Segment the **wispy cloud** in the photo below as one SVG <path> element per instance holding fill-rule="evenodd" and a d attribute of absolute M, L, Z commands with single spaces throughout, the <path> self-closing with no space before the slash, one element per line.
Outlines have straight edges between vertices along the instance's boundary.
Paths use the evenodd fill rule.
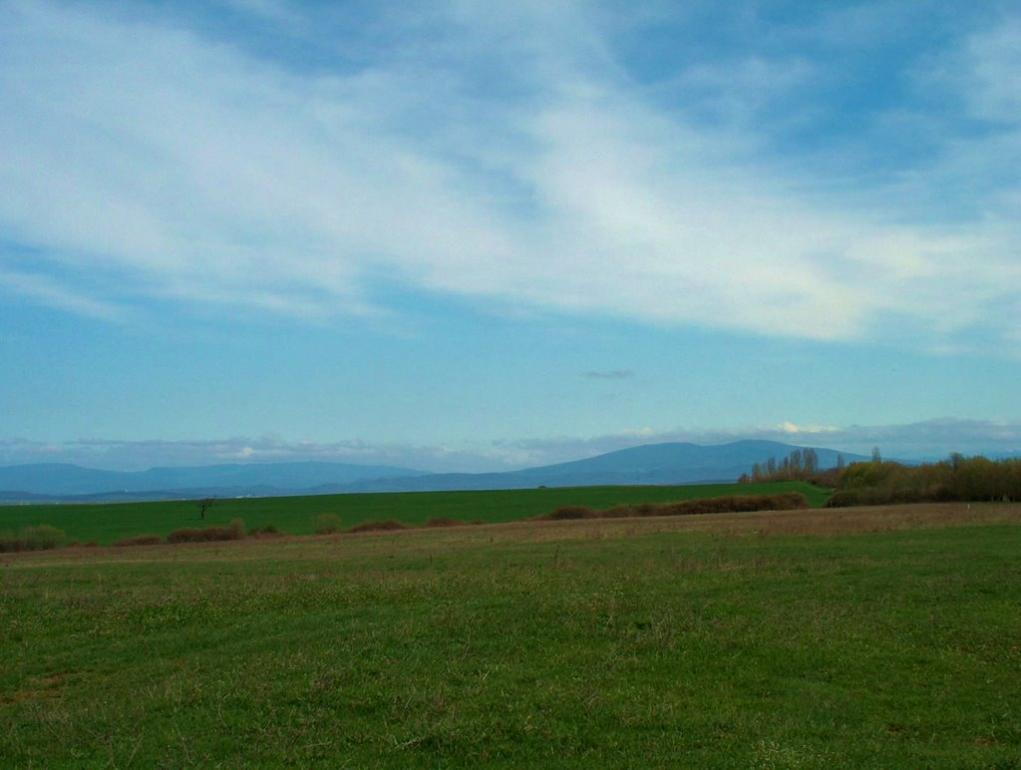
<path fill-rule="evenodd" d="M 626 369 L 612 369 L 608 370 L 592 370 L 581 373 L 583 378 L 594 380 L 621 380 L 633 378 L 635 374 L 632 370 Z"/>
<path fill-rule="evenodd" d="M 940 135 L 936 161 L 878 185 L 870 207 L 859 193 L 852 205 L 800 164 L 767 154 L 746 117 L 764 93 L 789 90 L 812 74 L 812 63 L 755 57 L 727 64 L 725 73 L 703 64 L 680 73 L 676 86 L 707 95 L 728 131 L 706 127 L 681 107 L 670 108 L 634 80 L 591 4 L 446 5 L 387 15 L 386 22 L 406 31 L 400 50 L 361 49 L 358 66 L 304 68 L 163 20 L 118 20 L 106 5 L 70 6 L 14 0 L 0 6 L 0 228 L 39 254 L 39 271 L 6 279 L 9 288 L 72 311 L 101 314 L 109 298 L 74 299 L 73 289 L 46 288 L 39 276 L 94 269 L 112 272 L 133 295 L 317 317 L 387 310 L 374 288 L 390 281 L 419 292 L 483 298 L 511 306 L 817 339 L 885 339 L 935 347 L 978 330 L 988 339 L 1009 340 L 1021 321 L 1018 215 L 1021 184 L 1001 171 L 989 183 L 978 174 L 1018 155 L 1016 106 L 1018 21 L 1007 21 L 960 44 L 961 79 L 941 85 L 967 102 L 970 117 L 989 124 L 984 140 Z M 971 193 L 967 213 L 943 223 L 917 206 L 939 183 L 957 180 Z M 317 12 L 277 2 L 243 0 L 241 8 L 278 18 Z"/>
<path fill-rule="evenodd" d="M 124 309 L 113 303 L 97 299 L 65 286 L 41 274 L 6 269 L 0 263 L 0 289 L 29 298 L 39 303 L 82 315 L 110 321 L 119 321 L 125 317 Z"/>

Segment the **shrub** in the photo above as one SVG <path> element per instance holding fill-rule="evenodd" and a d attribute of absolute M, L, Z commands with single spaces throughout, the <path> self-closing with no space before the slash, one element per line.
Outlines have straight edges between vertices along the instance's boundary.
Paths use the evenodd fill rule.
<path fill-rule="evenodd" d="M 254 527 L 249 530 L 248 535 L 256 537 L 270 537 L 282 535 L 283 533 L 279 531 L 275 525 L 271 524 L 267 524 L 261 527 Z"/>
<path fill-rule="evenodd" d="M 146 546 L 163 544 L 163 539 L 157 535 L 139 535 L 133 537 L 125 538 L 114 542 L 112 546 L 119 547 Z"/>
<path fill-rule="evenodd" d="M 61 546 L 66 540 L 66 534 L 61 530 L 48 525 L 36 525 L 22 528 L 17 534 L 10 532 L 0 533 L 0 552 L 12 552 L 55 549 Z"/>
<path fill-rule="evenodd" d="M 207 537 L 208 530 L 193 528 L 186 528 L 173 531 L 167 535 L 167 542 L 174 544 L 188 542 L 199 542 L 214 538 Z M 226 533 L 225 528 L 220 531 Z M 227 539 L 225 537 L 215 539 Z"/>
<path fill-rule="evenodd" d="M 394 520 L 385 520 L 383 521 L 373 521 L 363 522 L 352 527 L 348 531 L 351 533 L 357 533 L 377 531 L 388 531 L 403 530 L 408 528 L 407 524 Z"/>
<path fill-rule="evenodd" d="M 10 531 L 0 532 L 0 553 L 18 551 L 23 549 L 19 547 L 21 542 L 16 534 Z"/>
<path fill-rule="evenodd" d="M 66 539 L 65 533 L 61 530 L 48 525 L 40 525 L 23 528 L 22 532 L 22 537 L 26 544 L 28 550 L 42 550 L 53 549 L 61 546 Z"/>
<path fill-rule="evenodd" d="M 433 517 L 426 521 L 423 526 L 427 528 L 436 528 L 449 527 L 464 526 L 465 522 L 457 519 L 445 517 Z"/>
<path fill-rule="evenodd" d="M 237 540 L 245 538 L 245 528 L 242 519 L 233 519 L 227 527 L 211 527 L 202 529 L 188 528 L 173 531 L 167 537 L 167 542 L 173 544 L 191 542 L 203 542 Z"/>
<path fill-rule="evenodd" d="M 314 532 L 317 534 L 333 534 L 341 531 L 341 521 L 339 515 L 332 513 L 323 513 L 316 516 L 314 523 Z"/>
<path fill-rule="evenodd" d="M 593 518 L 600 513 L 588 507 L 581 506 L 562 506 L 549 513 L 538 518 L 553 520 L 567 520 Z"/>
<path fill-rule="evenodd" d="M 712 513 L 747 512 L 766 510 L 788 510 L 808 508 L 807 498 L 799 492 L 787 492 L 771 495 L 731 496 L 690 500 L 656 504 L 650 503 L 627 504 L 619 505 L 609 509 L 596 510 L 579 506 L 566 506 L 537 518 L 548 520 L 556 520 L 598 518 L 615 518 L 688 515 Z"/>

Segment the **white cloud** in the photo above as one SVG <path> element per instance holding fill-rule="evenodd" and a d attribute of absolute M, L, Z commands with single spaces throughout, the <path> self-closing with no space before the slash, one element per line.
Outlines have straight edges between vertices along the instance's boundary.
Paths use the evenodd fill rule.
<path fill-rule="evenodd" d="M 794 423 L 786 420 L 777 427 L 780 433 L 795 435 L 808 435 L 828 433 L 834 433 L 840 430 L 836 426 L 815 425 L 803 425 Z"/>
<path fill-rule="evenodd" d="M 107 271 L 132 294 L 316 317 L 384 311 L 372 291 L 380 281 L 525 307 L 820 339 L 853 339 L 881 335 L 892 320 L 931 346 L 975 327 L 1007 339 L 1018 323 L 1019 237 L 998 213 L 950 227 L 913 222 L 895 210 L 867 211 L 812 192 L 826 181 L 798 178 L 774 160 L 759 158 L 754 134 L 710 132 L 647 100 L 614 59 L 602 28 L 570 5 L 521 4 L 497 14 L 463 2 L 433 20 L 446 34 L 375 61 L 355 73 L 302 72 L 178 28 L 137 20 L 129 23 L 46 3 L 8 2 L 0 7 L 0 226 L 7 237 L 44 254 L 47 272 Z M 753 60 L 737 69 L 748 82 L 796 82 L 804 73 Z M 980 97 L 998 116 L 1013 103 L 1009 87 Z M 15 290 L 52 302 L 23 269 Z M 261 13 L 291 11 L 277 2 L 245 3 Z M 692 82 L 712 85 L 714 75 L 703 67 L 687 74 Z M 999 66 L 974 57 L 976 78 Z M 1001 200 L 1017 200 L 1017 186 L 996 192 Z M 87 312 L 88 302 L 57 303 Z M 474 81 L 476 70 L 501 76 Z"/>

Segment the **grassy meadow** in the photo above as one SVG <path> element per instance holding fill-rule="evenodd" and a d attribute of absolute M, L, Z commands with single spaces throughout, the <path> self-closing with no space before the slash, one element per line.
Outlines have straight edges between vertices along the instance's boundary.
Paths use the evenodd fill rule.
<path fill-rule="evenodd" d="M 0 754 L 4 767 L 493 767 L 894 768 L 1021 768 L 1021 506 L 958 504 L 624 520 L 530 522 L 392 533 L 116 549 L 71 549 L 0 557 Z"/>
<path fill-rule="evenodd" d="M 792 491 L 803 491 L 812 506 L 822 506 L 830 492 L 801 481 L 738 485 L 730 484 L 664 486 L 619 486 L 454 492 L 376 493 L 217 500 L 201 522 L 195 501 L 125 503 L 0 506 L 0 532 L 44 524 L 62 529 L 72 541 L 106 543 L 141 534 L 163 535 L 184 527 L 225 525 L 237 516 L 249 527 L 263 527 L 270 524 L 291 534 L 311 534 L 317 514 L 337 514 L 345 527 L 369 521 L 397 520 L 413 526 L 440 517 L 487 523 L 507 522 L 544 514 L 561 506 L 572 505 L 606 508 L 629 503 L 654 503 L 733 495 L 753 495 Z"/>

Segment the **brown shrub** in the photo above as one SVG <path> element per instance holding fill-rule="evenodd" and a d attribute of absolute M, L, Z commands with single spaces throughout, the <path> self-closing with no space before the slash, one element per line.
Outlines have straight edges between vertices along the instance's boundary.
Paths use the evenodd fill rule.
<path fill-rule="evenodd" d="M 225 533 L 228 531 L 224 528 L 210 528 L 206 529 L 192 528 L 186 528 L 171 532 L 166 538 L 168 543 L 199 542 L 216 539 L 228 539 L 225 537 L 210 537 L 209 529 L 213 529 L 220 533 Z"/>
<path fill-rule="evenodd" d="M 159 545 L 164 542 L 160 536 L 156 535 L 140 535 L 119 540 L 113 543 L 113 546 L 118 547 L 146 546 Z M 94 543 L 86 545 L 96 545 Z"/>
<path fill-rule="evenodd" d="M 583 506 L 562 506 L 549 513 L 541 516 L 539 518 L 551 520 L 565 520 L 584 519 L 598 517 L 602 512 Z"/>
<path fill-rule="evenodd" d="M 187 528 L 173 531 L 167 537 L 167 542 L 173 544 L 191 542 L 201 542 L 239 540 L 245 538 L 245 530 L 244 523 L 239 519 L 235 519 L 226 527 L 210 527 L 201 529 L 193 528 Z"/>
<path fill-rule="evenodd" d="M 382 521 L 368 521 L 355 525 L 347 531 L 351 533 L 356 533 L 378 531 L 388 531 L 403 530 L 408 528 L 407 524 L 394 520 L 386 520 Z"/>
<path fill-rule="evenodd" d="M 713 513 L 747 512 L 773 510 L 789 510 L 809 508 L 807 498 L 799 492 L 787 492 L 771 495 L 730 496 L 670 502 L 657 504 L 649 503 L 629 504 L 619 505 L 608 509 L 598 510 L 577 506 L 561 507 L 550 513 L 537 517 L 546 520 L 555 520 L 597 518 L 617 518 L 690 515 Z"/>
<path fill-rule="evenodd" d="M 425 528 L 436 528 L 462 526 L 466 524 L 465 522 L 457 519 L 445 517 L 434 517 L 427 520 L 423 525 Z"/>

